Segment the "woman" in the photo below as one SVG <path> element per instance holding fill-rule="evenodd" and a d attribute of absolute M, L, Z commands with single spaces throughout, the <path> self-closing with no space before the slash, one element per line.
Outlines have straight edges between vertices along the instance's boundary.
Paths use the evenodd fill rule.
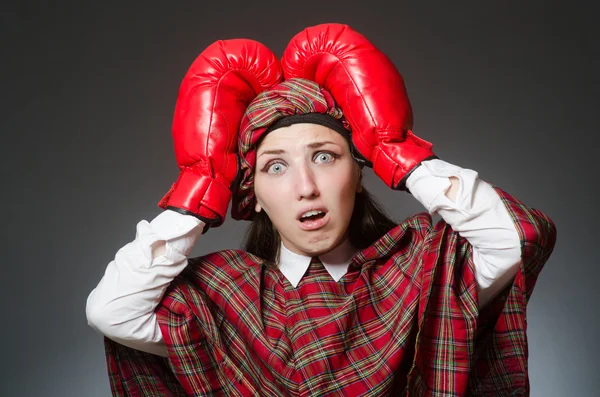
<path fill-rule="evenodd" d="M 114 395 L 375 395 L 528 395 L 525 308 L 537 276 L 554 247 L 555 229 L 549 218 L 478 178 L 478 174 L 438 159 L 429 143 L 412 134 L 412 112 L 401 77 L 390 61 L 365 38 L 344 25 L 328 24 L 309 28 L 297 35 L 286 49 L 281 64 L 265 46 L 247 39 L 214 43 L 195 61 L 183 81 L 175 112 L 173 134 L 181 175 L 159 205 L 166 210 L 151 222 L 139 222 L 135 241 L 120 249 L 87 303 L 89 325 L 104 333 L 111 385 Z M 395 226 L 380 210 L 361 185 L 363 165 L 370 166 L 391 189 L 408 191 L 430 212 L 416 215 Z M 244 250 L 227 250 L 188 260 L 187 256 L 203 232 L 222 224 L 231 199 L 233 218 L 252 220 Z M 439 213 L 444 220 L 432 226 L 430 214 Z"/>

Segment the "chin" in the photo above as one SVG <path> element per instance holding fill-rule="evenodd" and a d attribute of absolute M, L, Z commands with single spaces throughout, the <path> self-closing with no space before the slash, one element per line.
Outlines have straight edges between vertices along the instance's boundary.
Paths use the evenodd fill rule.
<path fill-rule="evenodd" d="M 287 241 L 307 256 L 318 256 L 331 250 L 343 241 L 344 234 L 342 231 L 332 227 L 324 230 L 308 232 L 296 231 L 287 235 Z"/>
<path fill-rule="evenodd" d="M 317 256 L 325 253 L 331 250 L 334 246 L 331 244 L 323 245 L 325 244 L 315 244 L 302 250 L 307 253 L 310 256 Z"/>
<path fill-rule="evenodd" d="M 329 234 L 328 235 L 311 238 L 306 244 L 302 247 L 305 252 L 309 253 L 313 256 L 320 255 L 329 251 L 337 246 L 341 241 L 341 236 L 333 236 Z"/>

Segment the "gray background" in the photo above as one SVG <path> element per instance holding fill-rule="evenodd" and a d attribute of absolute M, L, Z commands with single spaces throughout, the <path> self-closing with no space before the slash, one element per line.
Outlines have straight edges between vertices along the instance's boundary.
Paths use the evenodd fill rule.
<path fill-rule="evenodd" d="M 2 361 L 0 365 L 0 396 L 109 396 L 102 338 L 86 325 L 85 302 L 117 250 L 135 237 L 135 223 L 159 214 L 157 203 L 178 175 L 170 133 L 172 114 L 180 81 L 194 58 L 216 39 L 246 37 L 264 42 L 279 56 L 292 36 L 307 26 L 325 22 L 345 22 L 365 35 L 391 57 L 404 76 L 415 114 L 415 133 L 434 143 L 437 154 L 449 162 L 478 171 L 481 177 L 549 215 L 558 227 L 558 243 L 541 275 L 528 308 L 532 396 L 594 396 L 599 372 L 597 223 L 599 66 L 597 22 L 591 8 L 575 2 L 489 1 L 349 2 L 190 1 L 87 3 L 73 1 L 3 4 L 1 14 L 1 122 L 2 272 L 0 278 Z M 369 172 L 365 182 L 398 221 L 423 209 L 410 195 L 391 191 Z M 193 255 L 237 246 L 247 224 L 231 221 L 203 236 Z"/>

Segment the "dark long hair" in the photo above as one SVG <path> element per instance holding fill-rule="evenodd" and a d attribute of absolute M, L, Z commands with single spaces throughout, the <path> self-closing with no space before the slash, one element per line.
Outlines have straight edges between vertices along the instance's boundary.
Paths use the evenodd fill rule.
<path fill-rule="evenodd" d="M 361 250 L 369 246 L 397 225 L 389 218 L 375 198 L 363 187 L 361 192 L 356 194 L 354 207 L 348 230 L 348 237 L 354 247 Z M 277 264 L 281 240 L 277 231 L 266 213 L 262 211 L 254 214 L 251 223 L 246 232 L 243 242 L 244 250 L 265 260 L 267 265 L 273 266 Z"/>

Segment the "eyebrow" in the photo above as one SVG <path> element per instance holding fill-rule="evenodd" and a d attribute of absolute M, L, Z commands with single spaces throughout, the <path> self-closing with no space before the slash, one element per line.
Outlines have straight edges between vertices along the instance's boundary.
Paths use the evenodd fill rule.
<path fill-rule="evenodd" d="M 317 142 L 313 142 L 307 145 L 305 145 L 309 148 L 313 149 L 321 147 L 327 144 L 332 144 L 338 146 L 340 146 L 336 143 L 331 141 L 319 141 Z M 271 150 L 266 150 L 262 152 L 259 156 L 259 157 L 265 154 L 272 154 L 276 155 L 286 153 L 286 151 L 281 149 L 273 149 Z"/>

